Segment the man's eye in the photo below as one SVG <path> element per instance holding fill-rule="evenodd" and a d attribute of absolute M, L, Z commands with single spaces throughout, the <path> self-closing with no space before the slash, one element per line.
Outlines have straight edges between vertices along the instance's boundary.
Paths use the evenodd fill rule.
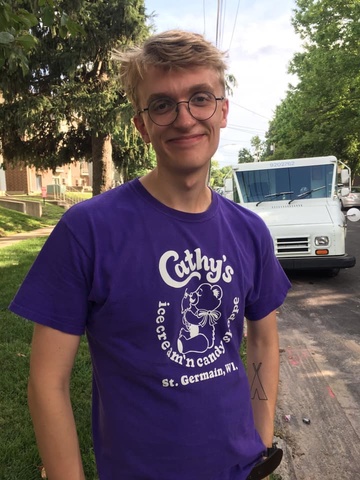
<path fill-rule="evenodd" d="M 172 100 L 168 99 L 160 99 L 154 101 L 150 104 L 149 108 L 151 112 L 159 114 L 166 113 L 171 110 L 174 106 L 174 102 Z"/>
<path fill-rule="evenodd" d="M 213 99 L 211 95 L 205 92 L 203 93 L 198 93 L 194 95 L 191 99 L 191 104 L 192 104 L 196 106 L 205 106 L 210 104 L 211 102 L 212 104 Z"/>

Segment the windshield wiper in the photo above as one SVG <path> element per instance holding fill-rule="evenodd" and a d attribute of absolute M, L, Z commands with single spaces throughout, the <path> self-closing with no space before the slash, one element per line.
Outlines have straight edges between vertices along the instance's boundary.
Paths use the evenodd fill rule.
<path fill-rule="evenodd" d="M 272 198 L 281 196 L 289 194 L 293 194 L 295 192 L 289 191 L 285 192 L 281 192 L 272 194 L 265 195 L 263 199 L 256 203 L 256 207 L 257 206 L 268 199 L 268 198 Z"/>
<path fill-rule="evenodd" d="M 289 204 L 296 200 L 300 198 L 303 198 L 309 195 L 314 192 L 315 192 L 324 188 L 326 188 L 326 185 L 313 189 L 311 189 L 305 192 L 300 194 L 296 197 L 293 199 L 289 201 Z"/>

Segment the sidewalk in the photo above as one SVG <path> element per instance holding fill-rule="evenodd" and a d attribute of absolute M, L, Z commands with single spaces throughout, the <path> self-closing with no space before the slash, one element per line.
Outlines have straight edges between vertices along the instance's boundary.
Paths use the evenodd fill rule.
<path fill-rule="evenodd" d="M 23 240 L 40 237 L 44 237 L 49 235 L 53 231 L 54 226 L 46 227 L 26 232 L 3 237 L 0 237 L 0 249 L 8 246 L 13 245 Z"/>

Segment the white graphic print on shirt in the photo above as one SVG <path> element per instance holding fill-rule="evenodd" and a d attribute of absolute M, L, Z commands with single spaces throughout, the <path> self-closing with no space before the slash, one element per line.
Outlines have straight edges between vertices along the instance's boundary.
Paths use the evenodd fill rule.
<path fill-rule="evenodd" d="M 232 339 L 231 322 L 236 318 L 239 311 L 239 297 L 233 298 L 233 307 L 230 315 L 227 319 L 227 332 L 221 337 L 216 331 L 221 315 L 220 309 L 223 298 L 223 290 L 218 282 L 230 283 L 234 273 L 233 268 L 227 264 L 227 259 L 224 254 L 219 260 L 202 255 L 200 248 L 196 248 L 193 253 L 185 249 L 182 260 L 176 251 L 171 250 L 164 253 L 161 257 L 159 263 L 159 271 L 164 282 L 171 287 L 179 289 L 184 287 L 192 280 L 199 280 L 199 286 L 190 290 L 185 288 L 179 309 L 182 325 L 179 330 L 176 344 L 171 344 L 166 332 L 166 312 L 171 303 L 159 300 L 156 321 L 156 333 L 161 346 L 170 360 L 186 368 L 200 368 L 212 365 L 226 354 L 226 344 Z M 186 385 L 228 374 L 239 369 L 233 361 L 217 368 L 192 375 L 184 375 L 179 379 L 162 379 L 163 387 Z M 202 277 L 205 277 L 206 282 L 201 282 Z"/>
<path fill-rule="evenodd" d="M 223 293 L 221 287 L 217 285 L 212 286 L 206 283 L 200 285 L 195 291 L 188 293 L 187 288 L 181 303 L 182 322 L 186 328 L 181 328 L 177 345 L 179 352 L 185 354 L 191 352 L 203 353 L 214 346 L 215 336 L 215 326 L 221 315 L 221 313 L 216 309 L 220 306 Z"/>

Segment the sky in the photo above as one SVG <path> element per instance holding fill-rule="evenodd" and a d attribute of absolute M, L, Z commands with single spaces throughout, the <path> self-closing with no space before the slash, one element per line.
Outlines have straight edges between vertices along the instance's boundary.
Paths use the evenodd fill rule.
<path fill-rule="evenodd" d="M 155 15 L 152 22 L 156 32 L 177 28 L 204 34 L 206 38 L 218 46 L 221 50 L 228 51 L 228 72 L 236 77 L 238 86 L 234 90 L 233 95 L 229 97 L 230 109 L 227 127 L 222 130 L 219 148 L 213 158 L 219 162 L 220 167 L 236 163 L 239 150 L 243 148 L 251 149 L 250 139 L 257 134 L 263 141 L 276 107 L 285 96 L 289 83 L 296 84 L 296 79 L 287 73 L 289 64 L 295 52 L 300 51 L 300 40 L 291 24 L 291 19 L 296 0 L 177 0 L 145 0 L 146 13 Z M 216 24 L 219 5 L 221 13 L 221 33 L 216 41 Z"/>

